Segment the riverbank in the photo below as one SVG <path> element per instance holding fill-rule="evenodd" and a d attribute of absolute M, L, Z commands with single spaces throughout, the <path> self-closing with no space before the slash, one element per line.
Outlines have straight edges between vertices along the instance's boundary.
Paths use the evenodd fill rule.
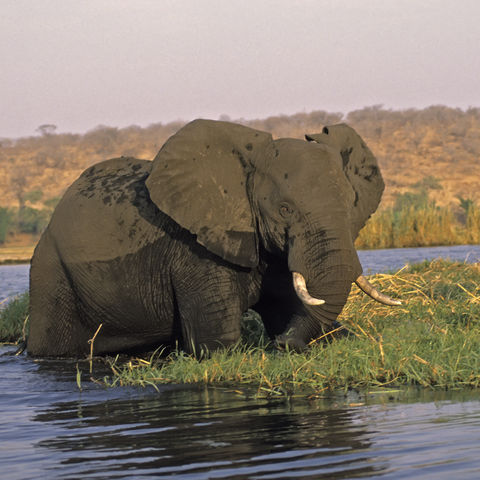
<path fill-rule="evenodd" d="M 8 236 L 8 240 L 0 244 L 0 265 L 4 264 L 14 264 L 29 263 L 36 245 L 40 237 L 39 235 L 27 234 L 12 234 Z"/>
<path fill-rule="evenodd" d="M 480 243 L 480 208 L 473 203 L 465 205 L 462 213 L 450 206 L 439 206 L 418 194 L 410 194 L 398 199 L 397 207 L 382 208 L 375 212 L 361 231 L 355 243 L 356 249 L 376 249 L 463 245 Z"/>
<path fill-rule="evenodd" d="M 27 246 L 12 246 L 0 247 L 0 265 L 5 264 L 12 264 L 29 263 L 34 251 L 35 245 L 29 245 Z"/>
<path fill-rule="evenodd" d="M 388 307 L 377 304 L 354 287 L 339 321 L 351 332 L 349 337 L 332 340 L 329 336 L 317 340 L 306 353 L 279 352 L 264 343 L 263 326 L 254 313 L 245 316 L 244 343 L 231 350 L 215 352 L 209 358 L 199 361 L 178 350 L 163 358 L 156 354 L 142 358 L 132 358 L 122 362 L 107 358 L 112 370 L 112 376 L 104 381 L 110 386 L 188 383 L 202 383 L 210 385 L 230 385 L 240 392 L 254 389 L 260 395 L 274 395 L 299 394 L 309 396 L 317 396 L 328 390 L 370 387 L 416 385 L 434 389 L 480 387 L 480 264 L 465 264 L 438 260 L 411 266 L 393 274 L 379 274 L 370 276 L 370 281 L 383 292 L 404 302 L 401 307 Z M 17 338 L 20 338 L 28 302 L 23 296 L 15 310 L 10 305 L 0 313 L 0 324 L 15 321 Z"/>

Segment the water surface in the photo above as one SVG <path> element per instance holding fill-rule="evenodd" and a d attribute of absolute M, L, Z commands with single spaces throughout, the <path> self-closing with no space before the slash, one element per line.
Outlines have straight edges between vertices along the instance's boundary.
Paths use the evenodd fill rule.
<path fill-rule="evenodd" d="M 19 265 L 0 265 L 0 302 L 6 299 L 28 290 L 28 279 L 30 264 L 21 264 Z"/>
<path fill-rule="evenodd" d="M 416 391 L 374 391 L 367 395 L 355 393 L 310 401 L 298 398 L 283 400 L 249 398 L 227 389 L 178 387 L 160 387 L 158 392 L 153 389 L 116 388 L 108 390 L 89 381 L 88 364 L 81 364 L 83 392 L 77 389 L 75 362 L 33 361 L 27 357 L 14 358 L 0 355 L 2 378 L 0 445 L 0 466 L 10 479 L 44 478 L 53 479 L 101 478 L 106 479 L 162 478 L 203 479 L 357 478 L 362 477 L 401 478 L 477 478 L 480 470 L 480 404 L 477 393 L 468 391 L 459 393 Z M 106 372 L 95 366 L 93 375 L 101 378 Z"/>
<path fill-rule="evenodd" d="M 411 248 L 403 248 L 370 250 L 358 251 L 359 256 L 364 272 L 368 274 L 375 273 L 383 273 L 389 271 L 396 271 L 408 264 L 412 264 L 421 262 L 425 260 L 432 260 L 440 258 L 469 263 L 475 263 L 480 262 L 480 245 L 462 245 L 460 246 L 450 246 Z"/>
<path fill-rule="evenodd" d="M 256 398 L 240 386 L 232 388 L 202 388 L 179 386 L 160 386 L 158 391 L 152 388 L 123 388 L 107 389 L 89 380 L 102 378 L 110 373 L 105 365 L 96 363 L 91 376 L 87 362 L 79 363 L 82 391 L 77 384 L 77 363 L 72 361 L 36 361 L 25 355 L 17 357 L 11 355 L 15 347 L 0 347 L 0 472 L 7 479 L 140 479 L 145 478 L 212 479 L 349 479 L 353 478 L 478 479 L 480 470 L 480 395 L 478 391 L 436 392 L 425 390 L 374 390 L 367 393 L 350 392 L 313 400 Z M 358 252 L 366 273 L 399 269 L 405 264 L 441 256 L 463 261 L 480 261 L 480 246 L 419 249 L 402 249 Z M 0 266 L 0 300 L 28 289 L 28 265 Z"/>

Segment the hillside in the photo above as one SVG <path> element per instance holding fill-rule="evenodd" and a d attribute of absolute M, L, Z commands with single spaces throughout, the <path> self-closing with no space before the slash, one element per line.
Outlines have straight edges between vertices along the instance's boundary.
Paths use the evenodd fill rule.
<path fill-rule="evenodd" d="M 362 136 L 378 158 L 386 184 L 386 188 L 382 203 L 384 207 L 393 204 L 397 194 L 406 192 L 421 185 L 428 187 L 430 195 L 440 205 L 459 204 L 458 196 L 480 202 L 480 108 L 471 108 L 466 111 L 440 106 L 435 106 L 420 110 L 391 111 L 375 106 L 345 114 L 320 111 L 255 120 L 232 120 L 255 128 L 271 132 L 276 137 L 292 137 L 303 138 L 304 134 L 319 132 L 325 124 L 345 122 L 354 127 Z M 43 126 L 42 135 L 14 140 L 3 139 L 0 144 L 0 207 L 34 206 L 40 208 L 53 206 L 68 186 L 87 167 L 99 161 L 121 155 L 130 155 L 146 159 L 153 158 L 165 140 L 182 126 L 182 121 L 166 124 L 154 124 L 144 128 L 133 126 L 121 129 L 100 126 L 84 134 L 54 134 L 55 126 Z"/>

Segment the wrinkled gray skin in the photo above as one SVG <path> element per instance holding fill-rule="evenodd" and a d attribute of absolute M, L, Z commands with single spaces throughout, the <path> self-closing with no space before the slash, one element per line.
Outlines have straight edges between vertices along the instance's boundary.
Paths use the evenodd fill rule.
<path fill-rule="evenodd" d="M 189 353 L 231 345 L 239 339 L 242 313 L 249 307 L 257 308 L 276 344 L 300 350 L 332 325 L 345 304 L 353 281 L 361 274 L 361 267 L 353 244 L 358 232 L 378 205 L 384 186 L 375 158 L 354 130 L 345 125 L 327 126 L 321 134 L 307 135 L 307 141 L 290 139 L 272 140 L 270 134 L 227 122 L 196 120 L 186 125 L 166 142 L 152 162 L 123 157 L 100 163 L 86 170 L 66 192 L 33 254 L 30 283 L 30 332 L 27 349 L 35 356 L 82 356 L 90 352 L 89 341 L 102 324 L 93 344 L 96 355 L 180 343 Z M 310 294 L 327 302 L 319 306 L 305 306 L 294 293 L 291 277 L 293 270 L 304 275 Z"/>

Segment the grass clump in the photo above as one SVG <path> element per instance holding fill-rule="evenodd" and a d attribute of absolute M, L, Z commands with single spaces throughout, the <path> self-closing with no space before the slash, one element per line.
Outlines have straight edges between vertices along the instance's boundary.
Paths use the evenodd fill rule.
<path fill-rule="evenodd" d="M 105 381 L 110 385 L 139 385 L 177 383 L 194 383 L 232 385 L 237 389 L 253 386 L 260 394 L 281 395 L 296 393 L 315 395 L 326 390 L 382 386 L 419 385 L 432 388 L 480 387 L 480 268 L 478 264 L 468 265 L 443 261 L 423 262 L 394 274 L 381 274 L 370 277 L 372 283 L 387 294 L 404 300 L 404 307 L 388 307 L 376 303 L 355 287 L 339 320 L 352 332 L 349 337 L 313 344 L 306 353 L 280 352 L 266 346 L 258 346 L 242 344 L 230 349 L 217 351 L 200 361 L 181 351 L 175 351 L 165 358 L 133 359 L 123 365 L 111 364 L 115 376 Z"/>
<path fill-rule="evenodd" d="M 381 210 L 373 216 L 362 230 L 356 243 L 357 248 L 394 248 L 428 246 L 470 244 L 472 239 L 472 234 L 469 228 L 464 227 L 456 221 L 452 210 L 448 207 L 437 207 L 432 203 L 418 209 L 412 206 L 405 207 L 399 210 L 391 209 Z M 475 209 L 471 210 L 473 216 Z"/>
<path fill-rule="evenodd" d="M 0 305 L 0 343 L 18 343 L 24 336 L 24 326 L 28 315 L 29 299 L 28 291 L 12 299 L 6 306 Z"/>
<path fill-rule="evenodd" d="M 409 192 L 398 196 L 394 206 L 378 210 L 365 225 L 356 241 L 356 248 L 363 249 L 394 248 L 447 245 L 475 244 L 480 243 L 480 208 L 473 200 L 460 198 L 460 212 L 455 213 L 452 206 L 437 206 L 435 202 L 429 199 L 426 190 L 419 193 Z"/>

